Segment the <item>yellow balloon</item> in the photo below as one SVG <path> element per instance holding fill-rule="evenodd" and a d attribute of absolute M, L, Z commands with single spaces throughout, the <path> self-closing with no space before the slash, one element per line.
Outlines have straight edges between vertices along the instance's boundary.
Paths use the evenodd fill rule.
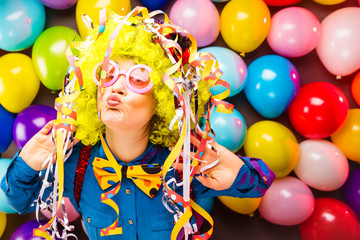
<path fill-rule="evenodd" d="M 88 29 L 85 25 L 82 19 L 82 15 L 86 14 L 90 17 L 95 25 L 99 25 L 99 11 L 104 8 L 108 8 L 120 15 L 126 15 L 131 9 L 131 5 L 130 0 L 78 0 L 76 7 L 76 20 L 79 32 L 83 40 L 88 34 Z"/>
<path fill-rule="evenodd" d="M 355 109 L 350 109 L 346 120 L 342 127 L 334 133 L 331 137 L 332 142 L 341 150 L 348 159 L 355 161 L 360 163 L 360 149 L 359 151 L 360 143 L 360 108 Z"/>
<path fill-rule="evenodd" d="M 299 145 L 297 140 L 292 132 L 288 128 L 281 124 L 274 121 L 266 120 L 253 124 L 248 130 L 244 145 L 245 154 L 250 157 L 254 157 L 262 159 L 274 172 L 277 178 L 286 177 L 295 167 L 299 158 Z"/>
<path fill-rule="evenodd" d="M 226 4 L 221 13 L 220 23 L 221 27 L 221 34 L 224 40 L 230 48 L 241 53 L 250 52 L 254 50 L 261 45 L 261 44 L 265 39 L 270 29 L 271 15 L 268 6 L 261 0 L 233 0 Z"/>
<path fill-rule="evenodd" d="M 238 213 L 246 215 L 252 215 L 258 208 L 260 204 L 261 200 L 261 198 L 240 198 L 225 196 L 219 196 L 218 199 L 226 206 L 230 209 Z"/>
<path fill-rule="evenodd" d="M 341 3 L 347 1 L 345 0 L 312 0 L 315 2 L 325 5 L 333 5 Z"/>
<path fill-rule="evenodd" d="M 31 58 L 24 54 L 18 53 L 11 53 L 3 55 L 0 59 L 0 103 L 3 107 L 9 111 L 14 113 L 18 113 L 30 105 L 35 98 L 38 92 L 40 85 L 40 81 L 35 71 Z"/>
<path fill-rule="evenodd" d="M 2 212 L 0 212 L 0 240 L 1 238 L 1 237 L 3 234 L 5 230 L 6 224 L 6 219 L 7 221 L 6 216 L 6 214 Z"/>

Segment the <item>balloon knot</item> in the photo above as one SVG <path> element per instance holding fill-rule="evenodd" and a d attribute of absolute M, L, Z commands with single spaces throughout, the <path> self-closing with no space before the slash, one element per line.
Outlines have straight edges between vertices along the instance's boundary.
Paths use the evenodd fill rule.
<path fill-rule="evenodd" d="M 338 80 L 342 79 L 341 78 L 341 76 L 337 75 L 336 78 Z"/>

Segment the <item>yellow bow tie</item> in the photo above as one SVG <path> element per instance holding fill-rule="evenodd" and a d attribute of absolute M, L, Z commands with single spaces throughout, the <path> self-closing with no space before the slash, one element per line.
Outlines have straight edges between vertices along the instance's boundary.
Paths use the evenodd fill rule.
<path fill-rule="evenodd" d="M 107 189 L 117 183 L 121 182 L 122 176 L 130 179 L 146 194 L 152 198 L 156 193 L 160 187 L 161 183 L 161 166 L 158 164 L 146 164 L 131 166 L 124 166 L 117 164 L 115 166 L 109 161 L 105 159 L 99 158 L 95 158 L 93 164 L 93 168 L 95 176 L 100 186 L 103 190 Z"/>

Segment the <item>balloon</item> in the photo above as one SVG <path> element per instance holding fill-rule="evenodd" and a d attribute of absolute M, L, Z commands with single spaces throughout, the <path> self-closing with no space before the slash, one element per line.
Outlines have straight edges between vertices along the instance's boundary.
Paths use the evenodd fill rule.
<path fill-rule="evenodd" d="M 360 18 L 360 7 L 347 7 L 335 11 L 331 13 L 322 21 L 320 38 L 317 46 L 316 51 L 322 63 L 329 72 L 337 76 L 345 76 L 354 72 L 360 68 L 360 30 L 359 26 Z"/>
<path fill-rule="evenodd" d="M 35 220 L 32 220 L 23 224 L 15 230 L 11 236 L 10 240 L 41 240 L 44 238 L 38 237 L 34 237 L 33 234 L 33 229 L 37 228 L 39 227 L 39 223 Z M 42 225 L 46 224 L 46 222 L 40 220 L 40 224 Z"/>
<path fill-rule="evenodd" d="M 267 118 L 274 118 L 280 116 L 289 106 L 294 100 L 300 88 L 300 79 L 298 71 L 290 61 L 283 57 L 276 55 L 267 55 L 258 58 L 249 65 L 248 69 L 247 82 L 244 89 L 245 94 L 248 100 L 258 113 Z"/>
<path fill-rule="evenodd" d="M 298 7 L 288 7 L 279 11 L 272 17 L 270 30 L 267 36 L 267 41 L 272 49 L 279 54 L 286 57 L 298 57 L 303 56 L 315 49 L 320 36 L 320 22 L 316 16 L 310 11 L 304 8 Z"/>
<path fill-rule="evenodd" d="M 306 221 L 299 226 L 300 234 L 302 239 L 310 240 L 331 239 L 337 239 L 356 240 L 360 239 L 360 226 L 359 220 L 356 215 L 351 208 L 344 203 L 339 200 L 332 198 L 319 198 L 315 200 L 315 209 L 311 217 Z"/>
<path fill-rule="evenodd" d="M 39 1 L 35 0 L 13 0 L 9 1 L 0 1 L 0 48 L 9 51 L 20 51 L 26 49 L 32 45 L 43 30 L 45 25 L 45 9 L 43 5 Z"/>
<path fill-rule="evenodd" d="M 269 6 L 280 6 L 293 5 L 298 3 L 302 1 L 303 0 L 264 0 L 265 3 Z"/>
<path fill-rule="evenodd" d="M 72 222 L 78 219 L 80 216 L 79 214 L 73 206 L 69 198 L 65 197 L 64 196 L 65 208 L 66 212 L 69 222 Z M 45 209 L 46 210 L 40 210 L 43 215 L 48 219 L 51 219 L 51 213 L 49 210 Z M 63 219 L 63 211 L 61 207 L 59 211 L 57 214 L 58 217 L 62 219 Z"/>
<path fill-rule="evenodd" d="M 140 0 L 141 3 L 147 8 L 152 11 L 154 10 L 158 10 L 162 8 L 167 2 L 169 0 L 155 0 L 157 1 L 151 0 Z"/>
<path fill-rule="evenodd" d="M 214 42 L 217 38 L 219 34 L 220 30 L 220 17 L 218 11 L 214 5 L 210 0 L 199 0 L 195 1 L 191 0 L 182 0 L 180 1 L 176 1 L 171 8 L 169 16 L 171 21 L 175 24 L 185 29 L 194 36 L 199 47 L 206 46 Z"/>
<path fill-rule="evenodd" d="M 351 171 L 346 182 L 343 187 L 344 199 L 345 203 L 349 205 L 354 211 L 360 219 L 360 167 L 359 169 L 355 169 Z"/>
<path fill-rule="evenodd" d="M 7 220 L 6 218 L 6 214 L 1 212 L 0 213 L 0 239 L 3 234 L 5 230 Z"/>
<path fill-rule="evenodd" d="M 56 111 L 54 108 L 44 105 L 32 105 L 27 108 L 18 114 L 15 119 L 13 130 L 14 141 L 16 145 L 19 149 L 23 148 L 28 141 L 29 140 L 46 125 L 46 123 L 52 120 L 56 120 Z"/>
<path fill-rule="evenodd" d="M 10 53 L 5 55 L 0 58 L 0 104 L 7 110 L 14 113 L 18 113 L 30 105 L 35 98 L 38 92 L 40 86 L 40 82 L 35 71 L 31 58 L 24 54 L 18 53 Z"/>
<path fill-rule="evenodd" d="M 263 197 L 259 207 L 259 213 L 268 221 L 278 225 L 289 226 L 300 224 L 310 217 L 314 210 L 315 204 L 315 200 L 312 192 L 308 186 L 300 180 L 294 177 L 289 176 L 279 179 L 275 179 L 272 185 Z"/>
<path fill-rule="evenodd" d="M 317 140 L 309 139 L 299 143 L 300 151 L 299 160 L 294 170 L 297 176 L 305 183 L 313 188 L 323 191 L 332 191 L 341 187 L 345 182 L 348 176 L 349 170 L 349 165 L 347 160 L 343 153 L 332 143 L 328 141 L 319 139 Z"/>
<path fill-rule="evenodd" d="M 64 82 L 64 78 L 67 72 L 69 64 L 65 55 L 65 51 L 71 41 L 76 40 L 80 40 L 79 36 L 73 29 L 63 26 L 55 26 L 47 29 L 42 33 L 36 41 L 33 47 L 32 53 L 32 57 L 36 72 L 40 78 L 45 87 L 51 90 L 58 90 L 62 89 Z"/>
<path fill-rule="evenodd" d="M 355 100 L 359 106 L 360 104 L 360 71 L 355 77 L 352 82 L 351 89 L 352 95 Z"/>
<path fill-rule="evenodd" d="M 233 152 L 237 152 L 242 146 L 244 142 L 247 130 L 246 123 L 242 115 L 235 109 L 234 109 L 232 113 L 227 113 L 217 112 L 217 108 L 211 113 L 210 123 L 211 127 L 214 131 L 216 135 L 214 140 L 228 149 Z"/>
<path fill-rule="evenodd" d="M 230 93 L 228 97 L 234 96 L 240 92 L 244 87 L 246 82 L 247 68 L 245 63 L 241 57 L 238 54 L 231 50 L 223 47 L 219 47 L 213 46 L 215 47 L 207 47 L 200 50 L 199 52 L 206 52 L 210 53 L 215 56 L 219 64 L 220 71 L 223 71 L 223 76 L 222 74 L 221 79 L 229 83 L 230 87 Z M 213 95 L 216 95 L 221 93 L 226 89 L 221 86 L 213 86 L 210 90 Z"/>
<path fill-rule="evenodd" d="M 312 0 L 315 2 L 325 5 L 333 5 L 341 3 L 347 1 L 345 0 Z"/>
<path fill-rule="evenodd" d="M 291 131 L 283 125 L 277 122 L 266 120 L 260 121 L 252 125 L 248 130 L 247 136 L 245 140 L 244 147 L 245 154 L 250 157 L 256 157 L 264 160 L 264 161 L 276 175 L 277 178 L 281 178 L 287 176 L 294 168 L 298 160 L 299 154 L 299 148 L 297 140 Z"/>
<path fill-rule="evenodd" d="M 253 215 L 253 214 L 258 208 L 260 204 L 261 200 L 261 198 L 240 198 L 225 196 L 219 196 L 218 199 L 227 207 L 233 211 L 234 211 L 240 214 L 247 215 Z"/>
<path fill-rule="evenodd" d="M 349 108 L 349 104 L 345 94 L 336 86 L 327 82 L 313 82 L 302 86 L 296 98 L 289 108 L 289 117 L 292 124 L 298 133 L 307 138 L 324 138 L 328 137 L 336 131 L 344 122 L 348 113 Z"/>
<path fill-rule="evenodd" d="M 214 204 L 214 198 L 208 197 L 210 198 L 200 198 L 197 202 L 197 204 L 210 214 L 212 212 Z"/>
<path fill-rule="evenodd" d="M 14 115 L 9 112 L 0 105 L 0 124 L 1 128 L 0 147 L 0 153 L 4 152 L 10 145 L 12 141 L 13 137 L 12 133 L 12 129 L 14 121 Z"/>
<path fill-rule="evenodd" d="M 269 9 L 265 3 L 261 0 L 237 0 L 235 1 L 230 1 L 222 10 L 220 18 L 220 24 L 221 34 L 224 40 L 230 48 L 238 52 L 244 53 L 254 51 L 264 41 L 269 31 L 271 18 Z"/>
<path fill-rule="evenodd" d="M 339 130 L 334 133 L 331 137 L 332 142 L 341 150 L 348 159 L 355 161 L 360 163 L 360 153 L 359 149 L 360 143 L 360 109 L 350 109 L 348 116 L 344 123 Z"/>
<path fill-rule="evenodd" d="M 10 214 L 15 213 L 17 212 L 7 203 L 5 194 L 1 189 L 0 191 L 0 214 L 2 213 L 6 213 Z M 12 160 L 10 159 L 0 158 L 0 183 L 1 181 L 5 175 L 10 164 Z M 0 238 L 1 236 L 1 225 L 0 227 Z M 1 220 L 0 222 L 1 224 Z"/>
<path fill-rule="evenodd" d="M 99 25 L 99 11 L 104 8 L 108 8 L 120 15 L 126 15 L 131 9 L 131 5 L 130 0 L 78 0 L 76 7 L 76 20 L 78 29 L 80 34 L 83 39 L 88 35 L 88 29 L 84 23 L 82 17 L 85 14 L 89 16 L 92 20 L 95 25 Z"/>
<path fill-rule="evenodd" d="M 40 0 L 40 2 L 41 2 L 46 6 L 53 9 L 66 9 L 70 8 L 76 4 L 77 0 Z"/>

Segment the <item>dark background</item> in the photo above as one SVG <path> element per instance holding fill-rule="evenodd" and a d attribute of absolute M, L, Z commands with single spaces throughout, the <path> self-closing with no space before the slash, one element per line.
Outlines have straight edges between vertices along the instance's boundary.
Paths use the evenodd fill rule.
<path fill-rule="evenodd" d="M 298 226 L 281 226 L 273 224 L 261 218 L 257 210 L 253 217 L 239 214 L 227 208 L 216 198 L 212 215 L 215 222 L 214 233 L 212 239 L 216 240 L 229 239 L 254 239 L 271 240 L 286 239 L 290 240 L 301 239 Z M 302 85 L 310 82 L 321 81 L 325 81 L 333 84 L 339 87 L 347 96 L 350 104 L 350 108 L 359 108 L 351 94 L 351 83 L 356 73 L 350 75 L 338 80 L 324 68 L 315 51 L 312 52 L 302 57 L 289 59 L 295 66 L 299 72 Z M 75 6 L 65 10 L 57 10 L 46 8 L 46 24 L 45 28 L 58 25 L 67 26 L 73 29 L 77 30 L 75 15 Z M 232 103 L 245 119 L 248 127 L 257 122 L 265 119 L 255 111 L 247 100 L 243 91 L 238 94 L 226 100 Z M 294 6 L 303 7 L 313 12 L 318 18 L 321 21 L 332 12 L 343 7 L 355 6 L 359 6 L 358 0 L 348 0 L 343 3 L 331 6 L 323 5 L 317 3 L 310 0 L 304 0 Z M 35 219 L 35 214 L 31 213 L 26 215 L 10 214 L 7 215 L 7 223 L 5 231 L 1 239 L 5 240 L 10 239 L 12 233 L 22 224 L 30 220 Z M 276 54 L 269 46 L 265 40 L 260 47 L 252 52 L 246 54 L 243 59 L 248 66 L 253 61 L 259 57 L 269 54 Z M 39 92 L 33 104 L 43 104 L 52 106 L 57 95 L 41 85 Z M 287 110 L 279 117 L 271 120 L 279 122 L 286 126 L 294 133 L 299 143 L 305 139 L 298 134 L 292 126 L 289 120 Z M 324 192 L 312 189 L 315 197 L 332 197 L 343 201 L 342 191 L 341 189 L 329 192 Z M 74 222 L 75 228 L 75 233 L 80 240 L 87 238 L 83 231 L 80 219 Z M 3 153 L 1 157 L 6 158 L 11 158 L 18 150 L 13 142 L 10 147 Z M 220 46 L 229 48 L 225 43 L 220 34 L 216 41 L 210 46 Z M 169 14 L 171 7 L 175 2 L 175 0 L 169 0 L 162 10 Z M 227 2 L 221 3 L 214 2 L 220 14 Z M 272 15 L 284 7 L 269 7 L 271 14 Z M 359 164 L 349 160 L 350 169 L 359 168 Z M 139 0 L 131 0 L 131 4 L 132 8 L 138 5 L 142 5 Z M 31 56 L 31 47 L 21 52 Z M 237 153 L 244 154 L 242 149 Z M 290 175 L 296 176 L 292 172 Z"/>

